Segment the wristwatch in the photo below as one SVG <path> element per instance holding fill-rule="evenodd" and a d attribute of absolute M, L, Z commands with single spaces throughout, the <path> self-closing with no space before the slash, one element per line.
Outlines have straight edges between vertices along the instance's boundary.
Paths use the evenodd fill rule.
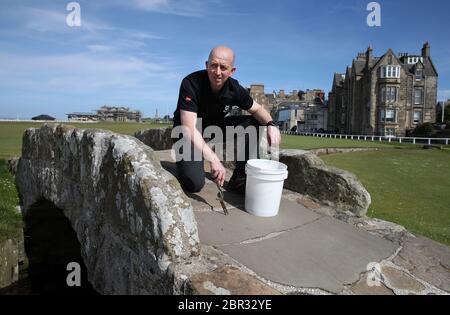
<path fill-rule="evenodd" d="M 277 127 L 277 125 L 273 122 L 275 121 L 270 121 L 265 125 L 268 126 L 272 126 Z"/>

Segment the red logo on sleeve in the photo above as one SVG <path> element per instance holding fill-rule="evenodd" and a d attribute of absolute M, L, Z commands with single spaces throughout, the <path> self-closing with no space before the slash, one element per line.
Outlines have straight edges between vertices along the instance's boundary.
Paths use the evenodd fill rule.
<path fill-rule="evenodd" d="M 190 96 L 186 96 L 185 99 L 187 102 L 191 102 L 192 100 Z"/>

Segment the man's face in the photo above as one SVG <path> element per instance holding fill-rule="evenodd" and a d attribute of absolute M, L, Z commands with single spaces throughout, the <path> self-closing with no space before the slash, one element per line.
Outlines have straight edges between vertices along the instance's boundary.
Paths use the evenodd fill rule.
<path fill-rule="evenodd" d="M 219 92 L 225 83 L 227 79 L 233 75 L 236 69 L 233 65 L 233 59 L 232 55 L 227 54 L 226 52 L 222 53 L 219 51 L 218 53 L 214 53 L 206 63 L 206 67 L 208 74 L 209 79 L 213 92 Z"/>

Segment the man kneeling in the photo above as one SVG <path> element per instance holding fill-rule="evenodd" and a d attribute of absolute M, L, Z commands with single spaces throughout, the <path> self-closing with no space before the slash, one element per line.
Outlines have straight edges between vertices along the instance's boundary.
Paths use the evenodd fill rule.
<path fill-rule="evenodd" d="M 267 133 L 269 144 L 273 146 L 279 145 L 281 140 L 280 132 L 274 123 L 270 114 L 260 105 L 251 98 L 247 90 L 240 85 L 238 81 L 230 77 L 236 72 L 235 61 L 235 54 L 229 47 L 219 46 L 211 50 L 206 66 L 206 70 L 197 71 L 189 75 L 182 80 L 177 107 L 174 116 L 174 128 L 182 126 L 185 131 L 185 136 L 192 146 L 191 153 L 176 160 L 181 184 L 187 191 L 195 193 L 201 191 L 205 184 L 204 160 L 211 162 L 211 174 L 215 183 L 222 187 L 224 185 L 226 172 L 221 160 L 217 155 L 205 142 L 203 135 L 203 130 L 211 126 L 216 126 L 225 132 L 227 126 L 247 128 L 253 126 L 258 130 L 260 126 L 267 126 Z M 245 156 L 242 160 L 236 161 L 236 167 L 226 189 L 242 194 L 245 193 L 246 176 L 245 171 L 245 166 L 250 154 L 250 142 L 258 145 L 258 141 L 249 141 L 248 134 L 245 140 L 246 145 Z M 252 116 L 230 116 L 230 111 L 236 106 L 249 112 Z M 202 130 L 198 131 L 196 127 L 198 118 L 202 119 Z M 200 159 L 195 159 L 195 152 L 199 153 Z"/>

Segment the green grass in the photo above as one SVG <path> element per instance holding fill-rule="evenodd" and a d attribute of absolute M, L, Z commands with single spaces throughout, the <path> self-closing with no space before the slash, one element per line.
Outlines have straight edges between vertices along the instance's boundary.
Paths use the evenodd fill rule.
<path fill-rule="evenodd" d="M 22 220 L 21 215 L 14 209 L 19 203 L 18 195 L 12 178 L 7 169 L 6 164 L 4 160 L 0 160 L 0 243 L 10 238 L 15 238 L 19 236 L 21 232 L 22 224 Z"/>
<path fill-rule="evenodd" d="M 352 153 L 332 155 L 321 157 L 327 164 L 354 173 L 364 185 L 371 195 L 372 201 L 368 214 L 370 216 L 397 223 L 404 226 L 411 231 L 443 243 L 450 245 L 450 150 L 383 150 L 377 151 Z"/>
<path fill-rule="evenodd" d="M 283 135 L 281 148 L 286 149 L 299 149 L 308 150 L 324 148 L 383 148 L 387 149 L 398 148 L 417 148 L 417 146 L 412 144 L 405 144 L 382 142 L 377 141 L 371 142 L 372 141 L 336 139 L 324 138 L 305 136 Z"/>
<path fill-rule="evenodd" d="M 24 131 L 28 128 L 36 128 L 42 126 L 43 123 L 13 122 L 0 122 L 0 159 L 7 159 L 12 156 L 19 156 L 21 153 L 22 136 Z M 169 125 L 159 124 L 155 125 L 144 123 L 67 123 L 78 128 L 84 129 L 93 128 L 110 130 L 114 132 L 128 135 L 132 135 L 137 131 L 150 128 L 162 128 Z"/>
<path fill-rule="evenodd" d="M 363 141 L 331 139 L 311 137 L 283 135 L 283 141 L 282 148 L 287 149 L 349 148 L 383 148 L 387 150 L 331 155 L 322 158 L 327 164 L 355 173 L 372 196 L 372 204 L 369 210 L 369 216 L 395 222 L 404 226 L 413 232 L 450 245 L 450 193 L 448 193 L 450 185 L 450 152 L 449 147 L 442 151 L 428 150 L 419 150 L 420 146 L 415 146 L 411 144 L 386 143 Z M 13 235 L 20 227 L 20 215 L 15 213 L 14 208 L 18 203 L 17 193 L 10 177 L 7 173 L 5 163 L 2 159 L 20 155 L 23 130 L 28 128 L 41 126 L 41 123 L 0 122 L 0 240 L 8 235 Z M 142 129 L 166 127 L 168 125 L 156 125 L 133 123 L 97 123 L 95 124 L 70 124 L 82 129 L 93 128 L 110 130 L 118 133 L 131 135 L 135 132 Z"/>

